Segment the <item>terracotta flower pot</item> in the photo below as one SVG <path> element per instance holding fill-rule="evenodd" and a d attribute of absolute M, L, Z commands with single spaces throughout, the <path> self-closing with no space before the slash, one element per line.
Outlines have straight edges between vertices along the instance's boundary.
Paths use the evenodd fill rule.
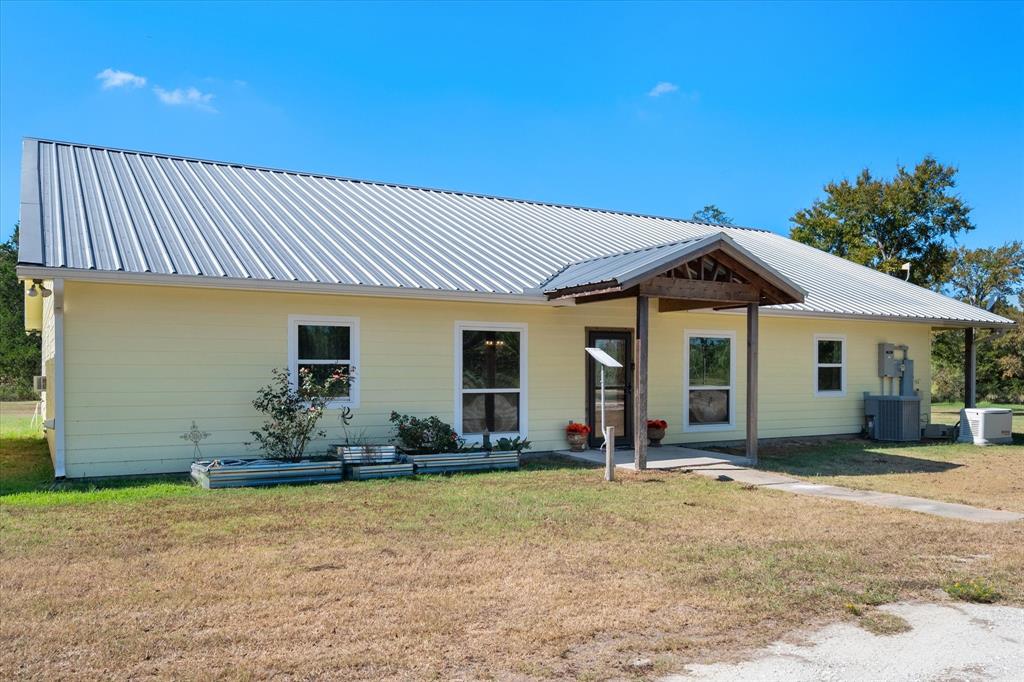
<path fill-rule="evenodd" d="M 661 447 L 661 440 L 666 436 L 666 429 L 660 428 L 648 427 L 648 436 L 651 447 Z"/>
<path fill-rule="evenodd" d="M 586 449 L 587 439 L 587 435 L 582 433 L 566 433 L 570 447 L 570 451 L 577 452 L 581 452 Z"/>

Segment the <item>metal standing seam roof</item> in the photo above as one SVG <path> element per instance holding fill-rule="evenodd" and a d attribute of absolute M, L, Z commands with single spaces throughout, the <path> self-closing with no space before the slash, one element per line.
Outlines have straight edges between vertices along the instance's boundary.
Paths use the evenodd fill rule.
<path fill-rule="evenodd" d="M 196 278 L 304 283 L 430 292 L 537 296 L 539 287 L 569 265 L 602 256 L 679 243 L 724 232 L 739 246 L 807 293 L 804 302 L 769 307 L 808 314 L 902 318 L 986 325 L 1013 324 L 1007 319 L 766 231 L 675 219 L 342 178 L 39 139 L 26 139 L 23 144 L 20 271 L 59 269 L 72 278 L 76 271 Z"/>

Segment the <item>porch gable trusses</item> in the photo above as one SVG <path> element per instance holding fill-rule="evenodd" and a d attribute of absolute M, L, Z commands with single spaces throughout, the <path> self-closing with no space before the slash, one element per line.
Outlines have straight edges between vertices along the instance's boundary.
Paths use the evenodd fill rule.
<path fill-rule="evenodd" d="M 620 253 L 570 264 L 542 285 L 541 289 L 549 299 L 575 299 L 576 303 L 640 296 L 659 298 L 659 312 L 704 308 L 725 308 L 750 304 L 767 305 L 803 302 L 805 294 L 803 290 L 749 251 L 738 245 L 724 232 L 700 238 L 655 246 L 645 249 Z"/>

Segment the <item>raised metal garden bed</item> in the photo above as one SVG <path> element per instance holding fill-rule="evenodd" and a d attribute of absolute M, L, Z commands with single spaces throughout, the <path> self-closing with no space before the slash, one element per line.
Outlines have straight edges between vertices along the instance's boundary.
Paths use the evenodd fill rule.
<path fill-rule="evenodd" d="M 506 469 L 518 469 L 520 465 L 518 451 L 496 451 L 494 452 L 479 452 L 449 453 L 418 455 L 407 455 L 415 465 L 416 474 L 443 473 L 450 473 L 464 471 L 480 471 Z"/>
<path fill-rule="evenodd" d="M 382 478 L 388 478 L 406 476 L 410 476 L 414 474 L 414 466 L 412 462 L 393 462 L 395 463 L 375 464 L 368 464 L 351 466 L 347 466 L 345 474 L 346 478 L 353 480 L 364 480 Z"/>
<path fill-rule="evenodd" d="M 345 477 L 352 480 L 363 480 L 414 475 L 414 464 L 397 452 L 394 446 L 358 446 L 336 445 L 337 455 L 344 464 Z"/>
<path fill-rule="evenodd" d="M 270 460 L 219 459 L 198 461 L 191 465 L 191 477 L 202 487 L 208 489 L 299 483 L 334 482 L 342 480 L 343 464 L 340 460 L 332 459 L 289 462 Z"/>

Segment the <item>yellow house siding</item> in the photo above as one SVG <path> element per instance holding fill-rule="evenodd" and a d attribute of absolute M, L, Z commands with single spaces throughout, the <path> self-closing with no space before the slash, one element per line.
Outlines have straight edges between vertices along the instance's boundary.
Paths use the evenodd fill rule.
<path fill-rule="evenodd" d="M 243 446 L 261 418 L 250 405 L 256 389 L 268 381 L 271 368 L 287 366 L 289 315 L 356 317 L 360 324 L 360 403 L 348 432 L 374 439 L 386 439 L 390 431 L 387 419 L 390 410 L 455 419 L 455 326 L 457 322 L 494 322 L 526 324 L 528 337 L 528 434 L 536 450 L 563 449 L 565 422 L 585 419 L 585 328 L 632 328 L 635 310 L 632 300 L 559 308 L 540 306 L 67 282 L 65 305 L 65 392 L 68 477 L 185 470 L 192 459 L 192 445 L 178 438 L 194 420 L 212 436 L 201 445 L 204 457 L 257 455 Z M 877 391 L 876 342 L 907 343 L 917 364 L 917 384 L 927 399 L 929 328 L 925 325 L 761 316 L 760 437 L 858 432 L 863 421 L 862 390 Z M 743 438 L 745 402 L 745 317 L 741 314 L 651 313 L 650 416 L 665 418 L 670 425 L 666 442 L 701 442 Z M 736 334 L 736 427 L 730 431 L 683 433 L 683 342 L 685 329 L 733 330 Z M 848 338 L 847 392 L 844 398 L 814 397 L 813 336 L 840 332 Z M 335 413 L 328 413 L 323 424 L 329 438 L 311 446 L 315 452 L 344 435 Z"/>

